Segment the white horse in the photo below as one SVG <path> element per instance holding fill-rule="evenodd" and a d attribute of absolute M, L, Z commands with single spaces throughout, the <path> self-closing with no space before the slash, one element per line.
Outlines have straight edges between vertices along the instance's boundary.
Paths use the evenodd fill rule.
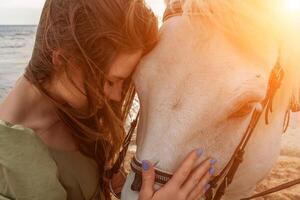
<path fill-rule="evenodd" d="M 157 168 L 171 173 L 174 172 L 183 159 L 192 149 L 203 148 L 206 156 L 217 158 L 216 175 L 224 168 L 240 141 L 249 123 L 254 107 L 263 100 L 266 95 L 270 73 L 275 64 L 279 63 L 285 71 L 284 79 L 280 88 L 276 93 L 273 103 L 274 110 L 270 116 L 270 124 L 266 125 L 264 119 L 260 120 L 246 148 L 244 160 L 238 170 L 232 183 L 226 191 L 224 199 L 234 200 L 249 196 L 253 191 L 257 183 L 263 179 L 272 167 L 278 158 L 285 114 L 288 109 L 292 97 L 298 97 L 300 75 L 296 65 L 300 54 L 296 47 L 295 30 L 287 29 L 292 27 L 283 22 L 273 0 L 186 0 L 182 5 L 184 13 L 180 16 L 175 16 L 165 21 L 161 28 L 160 38 L 156 48 L 145 57 L 140 64 L 134 76 L 134 80 L 141 105 L 141 112 L 137 136 L 137 149 L 136 156 L 138 160 L 148 160 L 154 163 L 158 162 Z M 132 191 L 130 187 L 135 174 L 131 172 L 128 177 L 122 193 L 122 199 L 127 200 L 138 199 L 138 193 Z M 283 34 L 292 41 L 288 42 L 284 39 Z"/>

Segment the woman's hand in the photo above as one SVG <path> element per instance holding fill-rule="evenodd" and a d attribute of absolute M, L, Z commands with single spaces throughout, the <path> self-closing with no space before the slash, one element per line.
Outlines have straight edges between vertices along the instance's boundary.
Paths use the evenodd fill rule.
<path fill-rule="evenodd" d="M 218 160 L 212 159 L 207 159 L 194 169 L 195 162 L 196 163 L 203 152 L 200 148 L 190 153 L 172 177 L 167 184 L 157 191 L 155 193 L 154 186 L 154 181 L 155 177 L 154 173 L 154 169 L 148 161 L 143 161 L 143 179 L 142 186 L 139 197 L 139 200 L 197 200 L 201 198 L 210 186 L 208 183 L 215 170 L 213 166 Z"/>

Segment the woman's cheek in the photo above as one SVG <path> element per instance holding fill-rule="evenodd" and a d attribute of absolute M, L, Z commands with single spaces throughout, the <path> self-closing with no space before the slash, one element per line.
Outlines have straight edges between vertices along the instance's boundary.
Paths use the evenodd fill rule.
<path fill-rule="evenodd" d="M 105 96 L 111 100 L 119 102 L 120 100 L 121 102 L 122 96 L 122 89 L 123 85 L 122 82 L 114 83 L 111 85 L 107 82 L 105 82 L 104 87 L 104 92 Z"/>

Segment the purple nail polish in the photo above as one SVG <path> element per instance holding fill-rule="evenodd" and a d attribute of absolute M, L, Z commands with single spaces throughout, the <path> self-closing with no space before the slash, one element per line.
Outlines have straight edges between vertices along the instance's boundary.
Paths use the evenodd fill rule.
<path fill-rule="evenodd" d="M 144 171 L 148 171 L 149 169 L 149 165 L 147 161 L 142 161 L 142 167 Z"/>
<path fill-rule="evenodd" d="M 210 162 L 212 165 L 216 164 L 217 163 L 217 159 L 211 159 Z"/>
<path fill-rule="evenodd" d="M 209 170 L 210 175 L 213 175 L 215 171 L 215 170 L 212 166 Z"/>
<path fill-rule="evenodd" d="M 203 152 L 203 151 L 200 147 L 199 150 L 198 148 L 196 152 L 198 157 L 202 156 Z"/>

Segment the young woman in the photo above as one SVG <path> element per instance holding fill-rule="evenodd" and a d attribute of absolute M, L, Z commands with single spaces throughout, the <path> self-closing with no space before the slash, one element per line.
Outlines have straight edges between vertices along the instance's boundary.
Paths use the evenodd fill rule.
<path fill-rule="evenodd" d="M 142 0 L 47 0 L 44 7 L 38 29 L 33 53 L 24 75 L 18 81 L 12 90 L 0 105 L 0 199 L 41 199 L 45 200 L 76 199 L 110 199 L 104 171 L 111 165 L 119 151 L 124 137 L 124 130 L 123 125 L 134 96 L 134 88 L 130 79 L 133 72 L 141 57 L 153 48 L 158 36 L 157 20 L 149 8 L 147 8 Z M 148 161 L 143 162 L 144 171 L 143 184 L 140 196 L 140 200 L 161 199 L 196 199 L 202 196 L 205 190 L 209 187 L 207 183 L 213 171 L 214 160 L 208 159 L 198 167 L 194 168 L 202 150 L 195 150 L 188 156 L 169 183 L 157 192 L 153 191 L 154 169 Z"/>

